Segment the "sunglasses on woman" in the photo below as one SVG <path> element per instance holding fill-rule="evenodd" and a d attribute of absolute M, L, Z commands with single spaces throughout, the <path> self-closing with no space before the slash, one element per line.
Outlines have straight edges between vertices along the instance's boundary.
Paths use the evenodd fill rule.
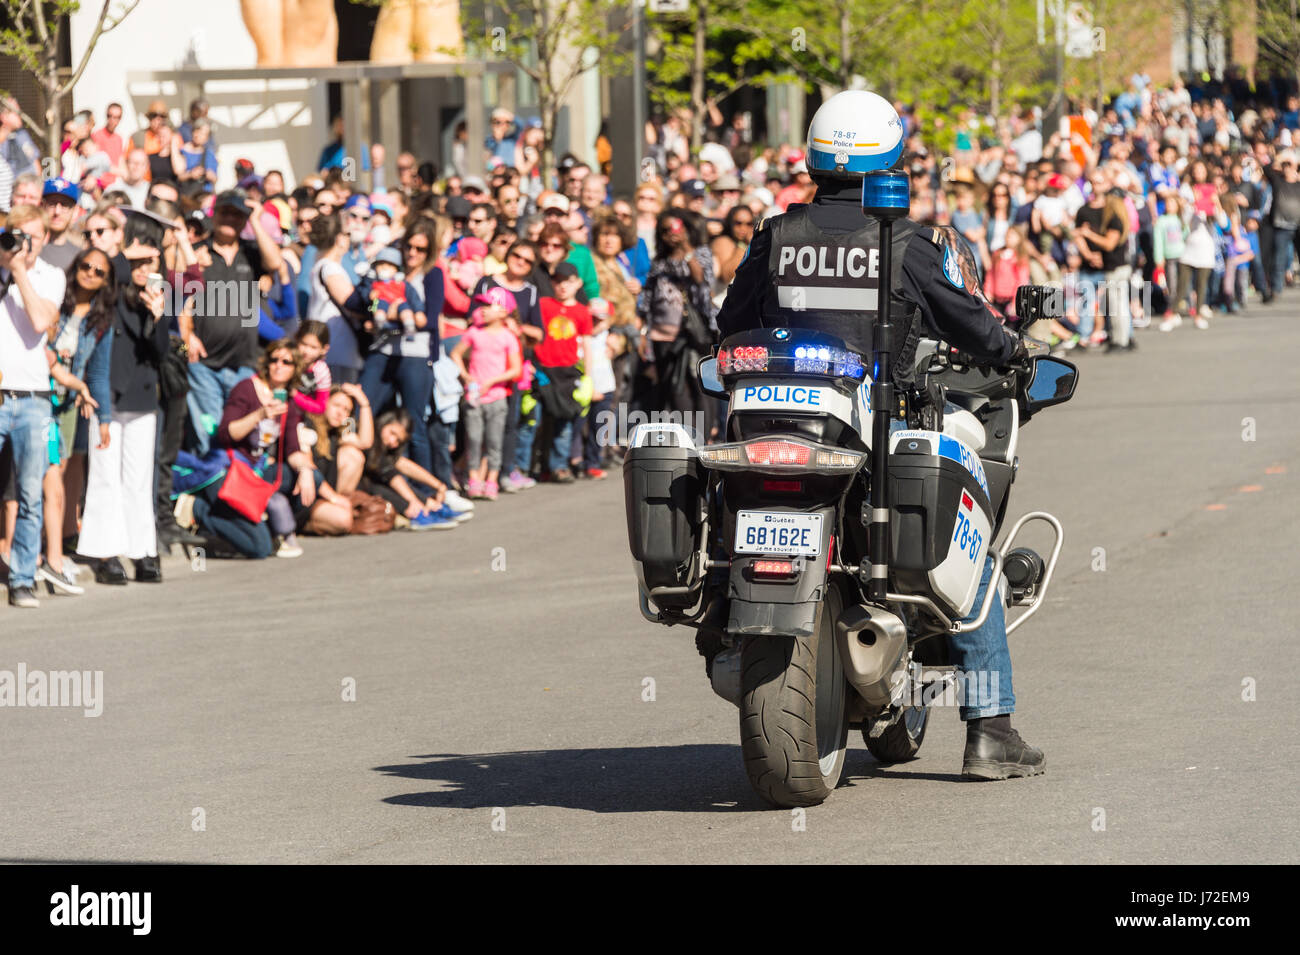
<path fill-rule="evenodd" d="M 428 244 L 420 244 L 408 243 L 406 247 L 408 252 L 416 252 L 422 254 L 427 254 L 429 250 Z"/>
<path fill-rule="evenodd" d="M 97 267 L 88 262 L 83 262 L 78 265 L 78 272 L 85 273 L 97 278 L 105 278 L 108 273 L 106 269 Z"/>
<path fill-rule="evenodd" d="M 295 365 L 295 361 L 291 358 L 288 358 L 276 356 L 270 360 L 269 364 L 273 366 L 278 365 L 290 366 L 291 367 Z"/>

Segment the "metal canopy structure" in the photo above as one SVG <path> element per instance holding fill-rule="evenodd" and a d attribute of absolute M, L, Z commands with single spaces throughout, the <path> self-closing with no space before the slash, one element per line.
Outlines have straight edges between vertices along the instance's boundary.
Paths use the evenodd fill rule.
<path fill-rule="evenodd" d="M 489 74 L 513 74 L 514 67 L 508 63 L 465 60 L 439 63 L 383 64 L 364 62 L 344 63 L 326 67 L 231 68 L 129 71 L 127 77 L 128 83 L 175 83 L 182 105 L 203 94 L 205 83 L 221 81 L 254 81 L 301 80 L 322 83 L 338 82 L 341 86 L 345 153 L 350 156 L 362 156 L 362 144 L 380 142 L 389 146 L 384 167 L 392 183 L 396 157 L 402 142 L 400 85 L 407 80 L 463 81 L 468 143 L 484 143 L 486 136 L 485 119 L 484 98 L 484 78 Z M 483 175 L 486 170 L 481 149 L 466 149 L 466 164 L 469 174 Z M 370 109 L 372 84 L 378 89 L 378 111 Z"/>

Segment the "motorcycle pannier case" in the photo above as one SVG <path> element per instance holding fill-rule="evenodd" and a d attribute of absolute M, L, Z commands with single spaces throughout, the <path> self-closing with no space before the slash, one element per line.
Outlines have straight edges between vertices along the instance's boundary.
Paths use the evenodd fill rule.
<path fill-rule="evenodd" d="M 899 586 L 907 591 L 929 597 L 956 620 L 970 614 L 991 544 L 992 513 L 986 477 L 978 455 L 960 440 L 934 431 L 897 431 L 891 435 L 889 494 L 892 508 L 891 569 Z"/>
<path fill-rule="evenodd" d="M 698 574 L 695 557 L 701 546 L 703 485 L 698 455 L 688 433 L 679 425 L 649 424 L 639 426 L 634 432 L 622 469 L 623 473 L 629 542 L 639 580 L 656 605 L 663 609 L 689 607 L 694 601 L 694 595 L 652 593 L 658 587 L 684 588 L 693 583 L 692 576 Z"/>

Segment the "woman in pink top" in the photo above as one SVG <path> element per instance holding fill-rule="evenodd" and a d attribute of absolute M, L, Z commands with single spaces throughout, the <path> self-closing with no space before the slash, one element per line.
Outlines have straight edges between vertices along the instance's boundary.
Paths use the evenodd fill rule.
<path fill-rule="evenodd" d="M 472 498 L 496 499 L 507 413 L 512 384 L 520 377 L 522 357 L 518 339 L 506 326 L 506 320 L 513 317 L 517 320 L 517 304 L 514 296 L 505 288 L 491 287 L 473 298 L 478 307 L 471 313 L 473 321 L 449 356 L 458 368 L 465 390 L 464 418 L 469 470 L 468 494 Z M 464 360 L 469 353 L 468 366 Z"/>

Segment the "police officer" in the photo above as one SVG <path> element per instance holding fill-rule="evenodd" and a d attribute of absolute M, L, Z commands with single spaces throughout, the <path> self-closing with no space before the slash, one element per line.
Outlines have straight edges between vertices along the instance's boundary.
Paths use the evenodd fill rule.
<path fill-rule="evenodd" d="M 836 335 L 861 354 L 870 355 L 880 287 L 878 222 L 862 214 L 863 174 L 894 168 L 901 160 L 904 137 L 902 123 L 888 100 L 868 91 L 844 91 L 824 102 L 809 127 L 806 162 L 817 189 L 815 200 L 769 219 L 756 235 L 729 288 L 716 320 L 722 336 L 757 327 L 808 328 Z M 1004 328 L 983 297 L 974 260 L 962 239 L 951 228 L 927 228 L 909 219 L 899 219 L 893 228 L 891 323 L 895 326 L 893 378 L 899 389 L 911 385 L 917 341 L 923 336 L 943 340 L 987 364 L 1003 365 L 1026 359 L 1025 344 Z M 965 700 L 959 715 L 968 725 L 962 772 L 971 778 L 996 779 L 1039 774 L 1046 768 L 1042 752 L 1026 744 L 1009 724 L 1014 702 L 1002 602 L 996 599 L 983 627 L 949 638 L 958 670 L 997 676 Z M 989 561 L 977 600 L 978 607 L 992 572 Z M 966 680 L 971 689 L 981 681 Z"/>

